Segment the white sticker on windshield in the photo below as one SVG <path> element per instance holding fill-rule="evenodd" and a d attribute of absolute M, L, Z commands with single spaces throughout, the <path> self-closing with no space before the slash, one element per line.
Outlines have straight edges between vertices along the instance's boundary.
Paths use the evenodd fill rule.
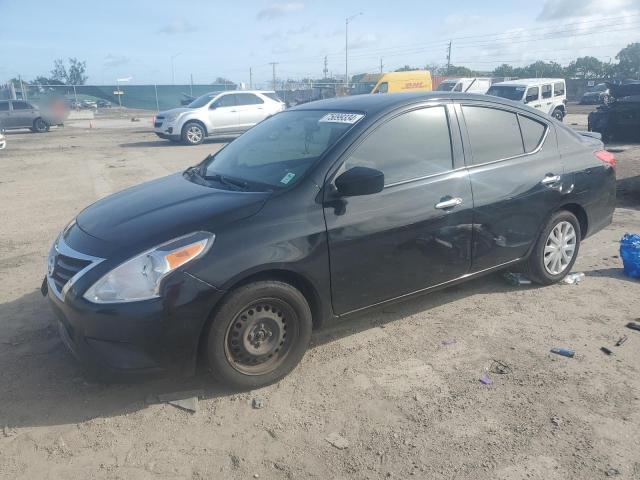
<path fill-rule="evenodd" d="M 280 183 L 287 184 L 295 177 L 295 174 L 290 172 L 289 171 L 280 181 Z"/>
<path fill-rule="evenodd" d="M 318 123 L 340 123 L 353 124 L 360 120 L 365 115 L 354 113 L 329 113 L 320 119 Z"/>

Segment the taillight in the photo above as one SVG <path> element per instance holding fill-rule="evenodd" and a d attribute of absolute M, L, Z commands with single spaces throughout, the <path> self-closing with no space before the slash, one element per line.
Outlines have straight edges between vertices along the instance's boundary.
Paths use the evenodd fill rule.
<path fill-rule="evenodd" d="M 611 153 L 605 150 L 600 150 L 593 153 L 600 160 L 606 164 L 613 168 L 615 168 L 616 164 L 616 160 L 614 155 Z"/>

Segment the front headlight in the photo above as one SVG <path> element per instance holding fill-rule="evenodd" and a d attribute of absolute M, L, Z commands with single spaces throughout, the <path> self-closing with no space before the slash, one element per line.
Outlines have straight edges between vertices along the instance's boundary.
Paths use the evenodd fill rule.
<path fill-rule="evenodd" d="M 85 292 L 84 299 L 94 303 L 119 303 L 145 300 L 159 297 L 160 284 L 163 278 L 179 267 L 200 257 L 205 254 L 214 242 L 215 235 L 207 232 L 196 232 L 155 247 L 126 261 L 106 274 Z"/>
<path fill-rule="evenodd" d="M 165 118 L 167 122 L 172 122 L 176 120 L 178 118 L 179 114 L 178 113 L 174 113 L 172 114 L 168 114 Z"/>

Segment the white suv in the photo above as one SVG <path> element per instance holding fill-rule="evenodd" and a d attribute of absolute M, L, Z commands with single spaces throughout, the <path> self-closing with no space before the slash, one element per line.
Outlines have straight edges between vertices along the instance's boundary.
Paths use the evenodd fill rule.
<path fill-rule="evenodd" d="M 176 142 L 182 141 L 185 145 L 198 145 L 208 136 L 223 137 L 233 137 L 239 135 L 264 119 L 283 110 L 285 106 L 273 91 L 224 91 L 208 93 L 196 99 L 186 107 L 173 109 L 158 113 L 154 121 L 154 131 L 159 137 Z"/>
<path fill-rule="evenodd" d="M 531 107 L 535 108 L 561 121 L 567 113 L 566 108 L 566 85 L 564 79 L 541 78 L 535 78 L 531 79 L 524 79 L 502 82 L 493 84 L 487 92 L 487 94 L 504 98 L 524 103 Z"/>

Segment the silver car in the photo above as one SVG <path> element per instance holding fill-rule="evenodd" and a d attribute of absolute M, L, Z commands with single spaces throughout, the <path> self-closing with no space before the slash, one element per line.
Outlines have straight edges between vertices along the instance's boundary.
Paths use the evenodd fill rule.
<path fill-rule="evenodd" d="M 57 116 L 50 112 L 44 111 L 31 103 L 23 100 L 0 100 L 0 124 L 2 128 L 8 130 L 13 129 L 28 128 L 35 132 L 40 133 L 47 132 L 51 125 L 56 125 L 61 124 L 64 120 L 63 116 Z"/>
<path fill-rule="evenodd" d="M 208 93 L 196 99 L 187 106 L 158 113 L 154 122 L 154 131 L 159 137 L 176 142 L 182 142 L 187 145 L 196 145 L 202 143 L 205 137 L 233 137 L 239 135 L 264 119 L 283 110 L 285 106 L 273 91 L 224 91 Z"/>

